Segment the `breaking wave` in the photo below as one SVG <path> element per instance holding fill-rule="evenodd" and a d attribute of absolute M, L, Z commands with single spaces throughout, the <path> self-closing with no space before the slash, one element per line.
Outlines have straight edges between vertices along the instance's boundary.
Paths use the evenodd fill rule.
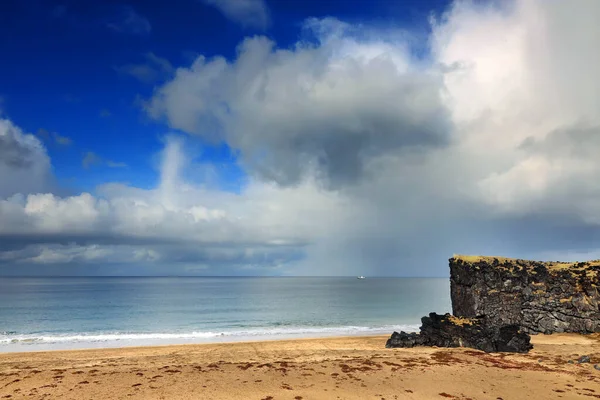
<path fill-rule="evenodd" d="M 49 334 L 27 334 L 21 335 L 11 331 L 0 332 L 0 345 L 57 344 L 67 344 L 108 342 L 126 342 L 131 345 L 142 344 L 150 342 L 158 342 L 166 344 L 180 342 L 194 342 L 227 341 L 227 337 L 233 341 L 243 339 L 265 339 L 293 337 L 343 336 L 352 335 L 387 334 L 402 330 L 410 332 L 418 331 L 418 325 L 391 325 L 389 326 L 370 327 L 358 326 L 326 327 L 299 327 L 277 328 L 260 328 L 214 332 L 209 331 L 189 332 L 171 332 L 167 333 L 155 332 L 138 333 L 124 332 L 82 333 L 53 335 Z"/>

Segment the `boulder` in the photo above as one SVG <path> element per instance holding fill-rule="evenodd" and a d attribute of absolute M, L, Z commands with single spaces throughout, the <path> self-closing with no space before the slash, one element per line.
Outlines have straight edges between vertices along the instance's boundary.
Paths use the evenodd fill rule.
<path fill-rule="evenodd" d="M 394 332 L 385 344 L 387 348 L 426 346 L 449 347 L 467 347 L 489 352 L 511 352 L 526 353 L 533 347 L 530 343 L 530 336 L 520 330 L 518 325 L 509 325 L 495 326 L 487 325 L 484 318 L 458 318 L 449 314 L 441 315 L 431 312 L 428 317 L 423 317 L 420 333 Z"/>

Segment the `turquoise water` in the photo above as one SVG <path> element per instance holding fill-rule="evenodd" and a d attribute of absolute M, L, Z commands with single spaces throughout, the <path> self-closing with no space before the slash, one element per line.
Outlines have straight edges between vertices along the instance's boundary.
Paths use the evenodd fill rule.
<path fill-rule="evenodd" d="M 315 337 L 336 335 L 389 334 L 394 330 L 418 331 L 420 317 L 432 311 L 450 312 L 449 283 L 448 278 L 369 278 L 362 280 L 354 278 L 258 278 L 147 277 L 4 278 L 0 279 L 0 352 L 54 349 L 127 346 L 225 341 L 278 339 L 296 337 Z"/>

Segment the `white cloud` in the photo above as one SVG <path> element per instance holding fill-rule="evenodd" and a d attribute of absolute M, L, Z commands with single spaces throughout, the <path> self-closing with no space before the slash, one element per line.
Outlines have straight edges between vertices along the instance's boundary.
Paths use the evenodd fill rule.
<path fill-rule="evenodd" d="M 171 137 L 165 148 L 161 170 L 161 184 L 154 190 L 145 190 L 114 184 L 99 188 L 100 198 L 87 193 L 75 196 L 59 197 L 49 193 L 42 194 L 16 195 L 0 201 L 0 243 L 13 242 L 8 252 L 4 252 L 4 261 L 45 264 L 76 262 L 123 262 L 182 263 L 196 266 L 205 263 L 214 267 L 222 264 L 222 268 L 240 267 L 250 264 L 263 268 L 273 267 L 296 258 L 306 244 L 318 236 L 313 230 L 314 224 L 310 221 L 319 221 L 334 210 L 337 203 L 336 196 L 320 193 L 309 183 L 293 188 L 281 189 L 271 184 L 253 183 L 240 194 L 235 194 L 193 186 L 181 180 L 181 169 L 186 161 L 181 142 Z"/>
<path fill-rule="evenodd" d="M 438 60 L 448 65 L 459 63 L 466 67 L 446 75 L 445 84 L 450 97 L 448 103 L 452 113 L 464 154 L 472 154 L 479 170 L 477 195 L 492 206 L 506 212 L 524 214 L 540 211 L 574 212 L 586 220 L 597 220 L 598 210 L 591 199 L 598 199 L 600 186 L 596 183 L 600 165 L 594 151 L 600 144 L 600 84 L 597 77 L 600 66 L 600 56 L 596 50 L 600 44 L 600 30 L 593 16 L 600 12 L 600 3 L 585 0 L 570 3 L 533 1 L 500 4 L 506 8 L 474 6 L 468 2 L 459 2 L 435 31 L 434 46 Z"/>
<path fill-rule="evenodd" d="M 265 29 L 269 26 L 270 22 L 269 10 L 265 0 L 201 0 L 206 4 L 216 7 L 224 16 L 234 22 L 239 24 L 243 27 L 247 28 L 248 27 L 261 29 Z"/>

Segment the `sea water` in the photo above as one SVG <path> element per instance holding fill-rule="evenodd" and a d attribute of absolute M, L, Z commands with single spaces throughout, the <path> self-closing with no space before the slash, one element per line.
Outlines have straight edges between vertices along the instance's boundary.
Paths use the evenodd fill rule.
<path fill-rule="evenodd" d="M 417 331 L 420 324 L 420 318 L 430 312 L 450 312 L 449 283 L 448 278 L 366 278 L 242 277 L 86 277 L 24 278 L 0 277 L 0 352 L 191 343 L 375 334 L 391 334 L 394 330 Z"/>

